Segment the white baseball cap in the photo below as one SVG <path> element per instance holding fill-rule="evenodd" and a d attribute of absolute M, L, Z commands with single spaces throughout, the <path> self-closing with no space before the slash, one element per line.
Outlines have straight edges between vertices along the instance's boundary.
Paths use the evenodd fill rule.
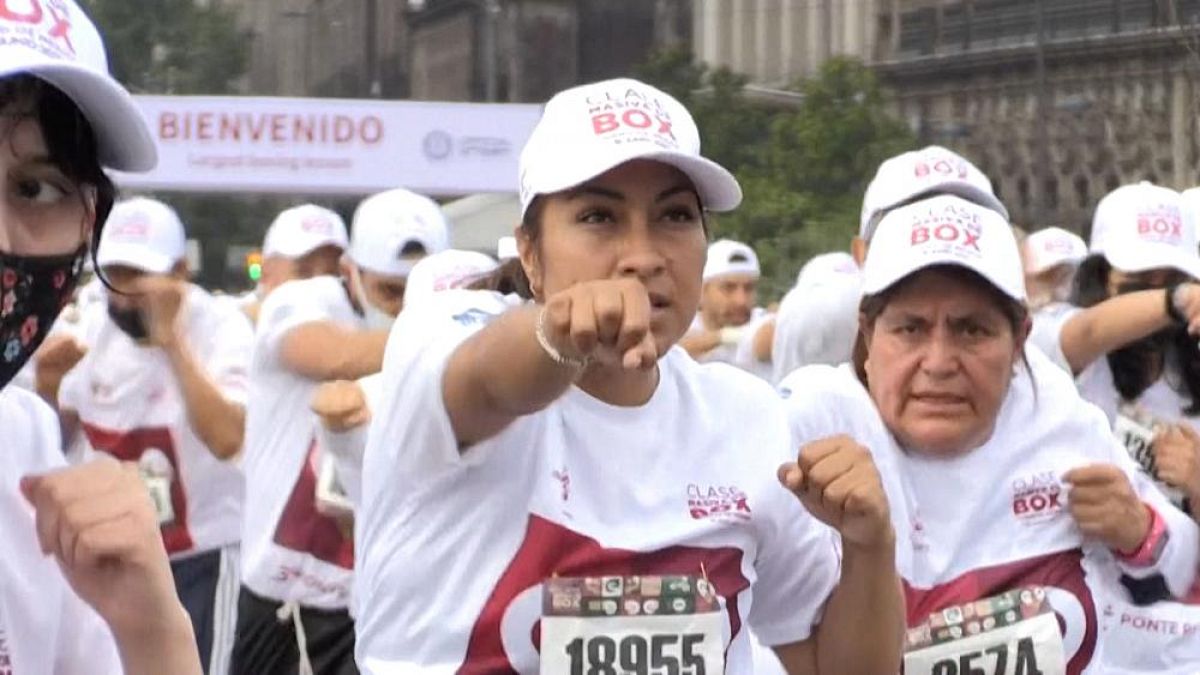
<path fill-rule="evenodd" d="M 820 254 L 810 259 L 801 269 L 797 277 L 797 286 L 821 282 L 828 279 L 842 277 L 852 277 L 856 278 L 861 275 L 861 271 L 854 259 L 849 253 L 839 251 Z"/>
<path fill-rule="evenodd" d="M 727 239 L 722 239 L 710 244 L 702 278 L 704 282 L 723 276 L 735 274 L 742 274 L 751 275 L 757 278 L 761 272 L 757 255 L 751 247 L 743 243 Z"/>
<path fill-rule="evenodd" d="M 393 189 L 367 198 L 359 204 L 353 217 L 349 257 L 361 268 L 377 273 L 392 276 L 406 276 L 412 271 L 414 260 L 402 258 L 402 251 L 411 244 L 419 244 L 428 255 L 449 249 L 448 227 L 442 209 L 431 199 L 404 189 Z"/>
<path fill-rule="evenodd" d="M 1200 232 L 1200 187 L 1195 187 L 1184 191 L 1181 194 L 1184 218 L 1191 221 L 1193 230 Z"/>
<path fill-rule="evenodd" d="M 517 242 L 515 236 L 506 236 L 499 238 L 497 244 L 497 257 L 501 262 L 519 257 L 519 252 Z"/>
<path fill-rule="evenodd" d="M 1021 258 L 1016 240 L 1006 219 L 995 211 L 953 195 L 939 195 L 888 211 L 878 224 L 863 267 L 863 294 L 877 294 L 918 271 L 932 266 L 949 265 L 964 267 L 977 273 L 1010 298 L 1024 303 L 1026 295 Z"/>
<path fill-rule="evenodd" d="M 929 146 L 922 149 L 901 154 L 884 161 L 866 190 L 860 220 L 859 237 L 869 240 L 881 213 L 922 195 L 938 193 L 952 194 L 993 210 L 1008 220 L 1009 214 L 994 192 L 990 180 L 973 164 L 955 152 L 939 146 Z"/>
<path fill-rule="evenodd" d="M 682 104 L 661 90 L 633 79 L 621 78 L 570 88 L 555 95 L 547 104 L 520 156 L 520 197 L 523 216 L 536 196 L 555 193 L 577 186 L 631 160 L 646 159 L 667 163 L 679 169 L 692 180 L 704 208 L 714 211 L 730 211 L 742 201 L 741 188 L 732 174 L 718 164 L 701 156 L 699 132 L 691 115 Z"/>
<path fill-rule="evenodd" d="M 165 274 L 186 256 L 186 239 L 185 228 L 177 214 L 172 208 L 161 202 L 146 198 L 136 198 L 116 203 L 102 232 L 97 254 L 97 261 L 101 268 L 116 265 L 131 267 L 153 274 Z"/>
<path fill-rule="evenodd" d="M 1025 270 L 1027 274 L 1036 275 L 1061 265 L 1078 266 L 1088 255 L 1087 247 L 1082 238 L 1073 233 L 1058 227 L 1047 227 L 1028 235 L 1025 240 Z"/>
<path fill-rule="evenodd" d="M 1200 280 L 1200 254 L 1197 250 L 1197 238 L 1194 220 L 1183 217 L 1183 200 L 1179 192 L 1145 182 L 1120 187 L 1105 196 L 1098 204 L 1093 218 L 1090 249 L 1091 255 L 1101 255 L 1116 269 L 1129 273 L 1161 268 L 1175 269 Z"/>
<path fill-rule="evenodd" d="M 124 171 L 149 171 L 157 162 L 156 146 L 142 115 L 129 93 L 111 77 L 102 39 L 95 26 L 74 0 L 44 1 L 20 4 L 27 9 L 0 12 L 0 78 L 28 74 L 46 82 L 61 91 L 75 103 L 90 124 L 97 138 L 99 161 L 105 166 Z"/>
<path fill-rule="evenodd" d="M 297 259 L 323 246 L 332 245 L 345 251 L 349 244 L 345 223 L 338 214 L 328 209 L 311 204 L 305 204 L 282 211 L 269 227 L 264 240 L 263 255 L 267 257 L 276 256 L 291 259 Z"/>
<path fill-rule="evenodd" d="M 438 292 L 460 288 L 495 269 L 498 263 L 488 255 L 473 251 L 449 249 L 428 256 L 416 262 L 408 277 L 404 297 L 404 306 L 408 307 L 428 299 Z"/>

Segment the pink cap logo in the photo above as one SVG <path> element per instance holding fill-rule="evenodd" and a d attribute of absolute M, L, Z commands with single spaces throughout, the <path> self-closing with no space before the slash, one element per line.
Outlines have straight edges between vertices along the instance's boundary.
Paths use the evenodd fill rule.
<path fill-rule="evenodd" d="M 940 213 L 923 214 L 915 219 L 911 226 L 910 246 L 924 248 L 931 244 L 942 244 L 941 248 L 948 246 L 959 249 L 970 249 L 976 252 L 981 252 L 980 243 L 982 228 L 973 214 L 960 213 L 951 207 Z"/>
<path fill-rule="evenodd" d="M 301 221 L 301 231 L 308 233 L 322 235 L 328 235 L 332 233 L 332 226 L 328 219 L 317 216 L 315 217 L 308 217 Z"/>
<path fill-rule="evenodd" d="M 1063 239 L 1050 239 L 1043 242 L 1042 248 L 1044 252 L 1054 254 L 1070 255 L 1073 251 L 1073 247 L 1070 241 Z"/>
<path fill-rule="evenodd" d="M 967 164 L 963 161 L 946 157 L 948 158 L 927 158 L 918 160 L 914 167 L 914 177 L 919 178 L 933 177 L 946 178 L 954 177 L 959 179 L 966 180 L 969 172 Z"/>
<path fill-rule="evenodd" d="M 24 9 L 14 9 L 15 0 L 0 0 L 0 32 L 19 31 L 23 30 L 14 25 L 7 26 L 3 24 L 25 24 L 31 26 L 38 26 L 49 21 L 49 29 L 46 36 L 37 37 L 30 35 L 25 38 L 34 44 L 27 45 L 51 56 L 62 56 L 64 51 L 74 57 L 75 50 L 70 38 L 71 25 L 69 6 L 62 0 L 26 0 Z M 23 40 L 19 37 L 14 41 L 20 44 Z"/>
<path fill-rule="evenodd" d="M 112 232 L 114 239 L 125 240 L 143 241 L 148 239 L 150 235 L 150 225 L 149 221 L 139 214 L 138 216 L 120 223 L 114 224 Z"/>
<path fill-rule="evenodd" d="M 615 132 L 638 133 L 653 133 L 658 137 L 657 142 L 677 145 L 677 140 L 673 132 L 670 115 L 658 100 L 650 98 L 638 89 L 631 88 L 623 92 L 609 92 L 588 97 L 587 101 L 593 132 L 598 137 L 609 139 Z"/>
<path fill-rule="evenodd" d="M 1183 239 L 1181 214 L 1178 209 L 1161 206 L 1138 213 L 1137 224 L 1138 237 L 1146 241 L 1175 245 L 1181 245 Z"/>

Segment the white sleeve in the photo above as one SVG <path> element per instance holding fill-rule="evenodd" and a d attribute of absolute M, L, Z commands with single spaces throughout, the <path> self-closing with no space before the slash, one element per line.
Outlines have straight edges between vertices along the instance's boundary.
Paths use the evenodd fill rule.
<path fill-rule="evenodd" d="M 277 358 L 281 342 L 286 335 L 298 326 L 308 323 L 334 320 L 334 316 L 330 310 L 326 299 L 314 296 L 312 292 L 325 286 L 309 283 L 316 280 L 286 283 L 274 291 L 263 306 L 259 316 L 255 346 L 273 361 Z"/>
<path fill-rule="evenodd" d="M 364 425 L 342 432 L 333 432 L 318 422 L 315 433 L 317 446 L 332 457 L 337 477 L 351 503 L 357 507 L 361 503 L 362 493 L 362 476 L 363 458 L 367 440 L 368 426 Z"/>
<path fill-rule="evenodd" d="M 840 580 L 840 537 L 835 531 L 812 517 L 802 506 L 796 497 L 779 485 L 772 493 L 769 507 L 774 515 L 755 564 L 757 576 L 755 597 L 749 618 L 751 627 L 763 644 L 774 647 L 809 639 L 822 618 L 824 606 Z"/>
<path fill-rule="evenodd" d="M 60 383 L 58 394 L 57 406 L 60 411 L 79 411 L 86 396 L 86 370 L 90 361 L 89 356 L 85 355 L 82 360 L 65 375 Z"/>
<path fill-rule="evenodd" d="M 764 313 L 756 319 L 752 320 L 742 332 L 737 343 L 734 364 L 743 368 L 752 367 L 761 363 L 768 363 L 771 361 L 761 361 L 755 357 L 754 350 L 755 339 L 758 333 L 769 321 L 773 321 L 776 315 Z"/>
<path fill-rule="evenodd" d="M 59 624 L 62 628 L 53 671 L 56 675 L 76 675 L 80 673 L 94 673 L 102 675 L 119 675 L 123 670 L 115 639 L 107 625 L 94 610 L 73 593 L 69 585 L 64 580 L 63 585 L 61 616 Z"/>
<path fill-rule="evenodd" d="M 441 294 L 437 303 L 426 303 L 402 312 L 393 326 L 384 356 L 377 407 L 373 411 L 364 460 L 364 495 L 370 492 L 369 482 L 378 475 L 373 466 L 386 473 L 400 472 L 409 477 L 429 477 L 466 462 L 473 463 L 488 443 L 482 443 L 465 452 L 460 451 L 443 399 L 443 375 L 449 358 L 462 342 L 492 321 L 511 306 L 496 293 L 468 291 L 449 291 Z"/>
<path fill-rule="evenodd" d="M 210 299 L 211 314 L 207 317 L 212 321 L 211 329 L 207 331 L 206 344 L 192 346 L 204 353 L 203 364 L 223 395 L 230 400 L 244 406 L 247 402 L 248 374 L 254 342 L 253 329 L 248 319 L 231 305 Z"/>
<path fill-rule="evenodd" d="M 1042 311 L 1035 314 L 1031 331 L 1028 342 L 1042 351 L 1053 363 L 1070 374 L 1071 368 L 1062 348 L 1061 337 L 1063 328 L 1069 319 L 1080 311 L 1077 307 L 1058 311 Z"/>

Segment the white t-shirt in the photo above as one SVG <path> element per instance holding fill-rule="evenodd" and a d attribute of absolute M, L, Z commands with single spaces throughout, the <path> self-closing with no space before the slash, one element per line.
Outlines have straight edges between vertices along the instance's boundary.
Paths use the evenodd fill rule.
<path fill-rule="evenodd" d="M 64 378 L 59 393 L 59 408 L 78 414 L 83 434 L 91 448 L 138 464 L 158 506 L 162 533 L 167 552 L 176 559 L 224 547 L 239 541 L 245 485 L 237 462 L 219 460 L 196 434 L 189 421 L 183 392 L 162 349 L 139 345 L 109 319 L 103 302 L 86 309 L 85 335 L 80 336 L 90 348 L 84 357 Z M 249 321 L 199 287 L 190 286 L 186 300 L 186 337 L 189 348 L 225 397 L 245 406 L 247 394 L 247 377 L 253 338 Z"/>
<path fill-rule="evenodd" d="M 72 591 L 53 558 L 43 555 L 39 548 L 33 510 L 19 491 L 19 480 L 26 475 L 45 473 L 65 466 L 60 447 L 58 420 L 46 404 L 28 391 L 7 388 L 0 392 L 0 428 L 4 429 L 4 459 L 0 463 L 0 541 L 4 542 L 0 560 L 0 673 L 19 675 L 75 675 L 81 673 L 118 675 L 122 670 L 114 639 L 104 621 Z"/>
<path fill-rule="evenodd" d="M 971 602 L 1028 585 L 1042 585 L 1065 626 L 1063 645 L 1069 674 L 1106 672 L 1098 659 L 1105 636 L 1099 611 L 1101 600 L 1117 593 L 1116 570 L 1141 578 L 1162 572 L 1172 592 L 1183 595 L 1196 572 L 1200 530 L 1138 471 L 1100 413 L 1077 395 L 1069 376 L 1034 349 L 1028 350 L 1037 392 L 1021 365 L 1000 411 L 992 438 L 975 450 L 957 457 L 933 458 L 903 451 L 887 430 L 868 393 L 848 364 L 841 367 L 814 366 L 798 370 L 782 382 L 796 445 L 844 433 L 871 450 L 884 481 L 897 538 L 897 567 L 905 583 L 910 629 L 945 607 Z M 1097 463 L 1115 464 L 1125 471 L 1141 498 L 1160 512 L 1171 536 L 1157 564 L 1151 568 L 1130 568 L 1116 561 L 1103 545 L 1083 537 L 1067 509 L 1067 489 L 1061 478 L 1069 469 Z"/>
<path fill-rule="evenodd" d="M 383 371 L 383 396 L 371 426 L 364 467 L 363 503 L 358 515 L 358 662 L 364 673 L 455 672 L 459 669 L 537 673 L 540 659 L 532 635 L 540 616 L 542 582 L 548 578 L 608 575 L 705 574 L 721 597 L 729 673 L 751 672 L 750 626 L 764 644 L 779 645 L 808 639 L 839 576 L 838 535 L 809 515 L 777 481 L 776 469 L 793 456 L 781 405 L 768 386 L 725 365 L 698 365 L 677 347 L 659 361 L 660 381 L 650 401 L 639 407 L 613 407 L 573 388 L 543 411 L 520 418 L 501 433 L 460 453 L 440 392 L 446 363 L 459 344 L 512 305 L 497 294 L 454 290 L 420 312 L 402 312 L 392 332 Z"/>
<path fill-rule="evenodd" d="M 349 501 L 357 507 L 361 502 L 362 467 L 367 438 L 368 425 L 363 425 L 343 432 L 334 432 L 325 428 L 323 424 L 318 424 L 317 433 L 318 443 L 323 453 L 333 458 L 338 481 L 344 490 Z M 378 373 L 357 380 L 357 383 L 363 394 L 368 411 L 374 411 L 378 409 L 382 385 L 382 375 Z"/>
<path fill-rule="evenodd" d="M 858 328 L 858 310 L 861 297 L 861 279 L 856 271 L 849 270 L 806 281 L 790 290 L 783 299 L 775 319 L 775 329 L 772 350 L 773 382 L 778 382 L 801 366 L 817 364 L 836 365 L 851 359 Z"/>
<path fill-rule="evenodd" d="M 1077 307 L 1065 302 L 1055 302 L 1044 306 L 1035 311 L 1032 316 L 1032 327 L 1028 342 L 1038 348 L 1056 364 L 1069 373 L 1071 368 L 1062 349 L 1061 342 L 1061 334 L 1064 326 L 1071 317 L 1082 310 Z"/>
<path fill-rule="evenodd" d="M 770 361 L 759 361 L 754 354 L 754 340 L 758 331 L 769 320 L 775 316 L 762 308 L 755 308 L 752 312 L 750 320 L 745 324 L 737 328 L 739 332 L 737 342 L 728 344 L 721 344 L 696 359 L 702 363 L 725 363 L 736 366 L 764 380 L 770 381 L 773 367 Z M 698 313 L 689 330 L 696 331 L 704 330 L 703 320 Z"/>
<path fill-rule="evenodd" d="M 314 437 L 319 420 L 309 407 L 318 383 L 284 368 L 279 354 L 284 337 L 300 325 L 315 322 L 334 322 L 352 330 L 363 326 L 340 279 L 326 276 L 289 282 L 276 289 L 265 301 L 260 312 L 250 374 L 250 387 L 243 466 L 246 478 L 247 492 L 242 538 L 242 582 L 257 594 L 281 602 L 294 601 L 309 607 L 343 609 L 349 606 L 353 563 L 353 543 L 336 521 L 317 512 L 316 497 L 319 451 Z"/>

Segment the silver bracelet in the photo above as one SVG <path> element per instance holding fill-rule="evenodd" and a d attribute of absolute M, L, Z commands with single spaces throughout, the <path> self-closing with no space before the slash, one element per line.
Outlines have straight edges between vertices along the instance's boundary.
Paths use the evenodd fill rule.
<path fill-rule="evenodd" d="M 573 358 L 565 356 L 550 343 L 545 332 L 546 310 L 544 305 L 540 310 L 535 325 L 535 336 L 539 345 L 548 357 L 557 364 L 569 367 L 578 370 L 583 370 L 591 363 L 589 358 Z"/>

